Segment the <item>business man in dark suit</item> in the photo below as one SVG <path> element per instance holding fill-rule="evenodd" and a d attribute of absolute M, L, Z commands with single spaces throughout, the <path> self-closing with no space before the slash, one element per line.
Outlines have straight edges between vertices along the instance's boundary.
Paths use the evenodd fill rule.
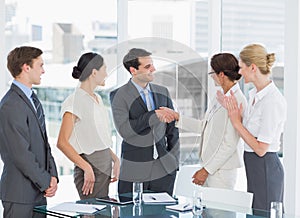
<path fill-rule="evenodd" d="M 118 186 L 119 193 L 132 192 L 132 182 L 143 182 L 144 190 L 149 190 L 157 192 L 167 192 L 172 195 L 176 175 L 179 165 L 179 139 L 178 130 L 175 126 L 175 122 L 167 123 L 167 122 L 174 119 L 158 108 L 162 106 L 173 108 L 172 102 L 167 88 L 150 83 L 154 78 L 153 74 L 155 70 L 151 56 L 151 53 L 143 49 L 133 48 L 124 56 L 123 63 L 126 69 L 131 73 L 132 77 L 129 82 L 111 93 L 110 97 L 115 126 L 119 133 L 123 139 L 122 146 L 120 176 Z"/>
<path fill-rule="evenodd" d="M 40 84 L 41 76 L 44 72 L 43 66 L 42 51 L 37 48 L 24 46 L 16 48 L 10 52 L 7 58 L 7 66 L 14 79 L 11 87 L 1 101 L 0 106 L 0 151 L 2 160 L 4 164 L 3 171 L 0 183 L 0 196 L 4 209 L 4 217 L 24 218 L 39 217 L 44 217 L 46 216 L 33 213 L 34 206 L 42 205 L 46 204 L 46 197 L 50 197 L 54 196 L 57 189 L 58 176 L 56 167 L 47 138 L 44 116 L 41 104 L 32 90 L 32 85 L 36 85 Z"/>

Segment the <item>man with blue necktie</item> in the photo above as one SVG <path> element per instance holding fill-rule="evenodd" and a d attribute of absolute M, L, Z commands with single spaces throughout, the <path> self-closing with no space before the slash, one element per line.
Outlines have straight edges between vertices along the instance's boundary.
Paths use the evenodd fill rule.
<path fill-rule="evenodd" d="M 176 175 L 179 165 L 179 137 L 178 130 L 175 126 L 175 122 L 169 122 L 174 119 L 168 114 L 158 108 L 163 107 L 174 108 L 167 88 L 151 83 L 153 81 L 155 68 L 151 57 L 151 53 L 143 49 L 137 48 L 132 48 L 124 57 L 123 64 L 132 77 L 127 84 L 111 92 L 110 97 L 115 126 L 119 133 L 123 139 L 122 143 L 120 175 L 118 187 L 119 194 L 124 193 L 132 192 L 132 182 L 143 182 L 143 189 L 158 192 L 167 192 L 172 195 Z"/>
<path fill-rule="evenodd" d="M 44 72 L 43 66 L 42 51 L 37 48 L 26 46 L 16 48 L 10 52 L 7 58 L 7 66 L 14 79 L 10 88 L 1 101 L 0 106 L 0 153 L 4 165 L 0 183 L 0 196 L 4 208 L 3 217 L 22 217 L 26 218 L 39 217 L 46 217 L 46 215 L 38 214 L 33 212 L 34 207 L 47 204 L 46 197 L 51 197 L 55 195 L 57 189 L 58 177 L 56 166 L 51 151 L 50 146 L 48 142 L 42 105 L 33 91 L 31 86 L 40 84 L 41 80 L 41 76 Z"/>

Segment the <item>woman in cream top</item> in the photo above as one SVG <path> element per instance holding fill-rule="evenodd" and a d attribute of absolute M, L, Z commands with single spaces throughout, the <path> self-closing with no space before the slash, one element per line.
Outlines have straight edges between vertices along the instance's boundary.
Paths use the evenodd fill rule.
<path fill-rule="evenodd" d="M 243 120 L 240 115 L 242 109 L 236 101 L 236 97 L 234 93 L 229 96 L 224 97 L 224 105 L 228 110 L 229 115 L 234 127 L 243 139 L 245 148 L 244 158 L 247 178 L 247 190 L 254 193 L 253 203 L 252 207 L 259 209 L 269 210 L 272 201 L 283 201 L 284 179 L 284 172 L 283 167 L 277 153 L 280 147 L 280 138 L 283 131 L 287 113 L 287 109 L 286 100 L 270 78 L 271 74 L 271 68 L 275 60 L 275 53 L 267 53 L 266 49 L 261 45 L 257 44 L 252 44 L 245 47 L 240 53 L 240 58 L 239 62 L 240 70 L 240 74 L 244 76 L 245 83 L 252 82 L 255 87 L 249 92 L 249 102 L 248 107 L 244 114 Z"/>
<path fill-rule="evenodd" d="M 109 124 L 109 118 L 107 110 L 103 104 L 101 96 L 95 93 L 94 98 L 82 88 L 78 87 L 74 93 L 67 97 L 67 99 L 63 102 L 61 111 L 62 115 L 68 112 L 73 114 L 77 117 L 75 123 L 72 133 L 69 140 L 70 143 L 78 154 L 90 154 L 98 150 L 103 150 L 108 148 L 112 145 L 112 141 L 111 130 Z"/>
<path fill-rule="evenodd" d="M 110 147 L 112 144 L 111 131 L 109 125 L 109 121 L 108 112 L 104 105 L 100 96 L 93 91 L 98 85 L 105 86 L 105 79 L 107 75 L 106 71 L 106 67 L 101 56 L 95 53 L 85 53 L 80 58 L 77 65 L 73 69 L 72 76 L 81 82 L 80 86 L 63 102 L 61 111 L 62 115 L 62 122 L 57 144 L 57 147 L 75 164 L 74 173 L 74 181 L 79 195 L 81 199 L 107 196 L 109 184 L 111 182 L 117 181 L 119 174 L 119 160 Z M 113 174 L 111 179 L 112 170 Z"/>
<path fill-rule="evenodd" d="M 200 120 L 187 117 L 177 114 L 177 127 L 181 128 L 185 130 L 201 134 L 200 150 L 201 168 L 193 176 L 193 183 L 204 186 L 231 189 L 234 189 L 237 177 L 237 169 L 243 166 L 243 161 L 242 157 L 243 153 L 243 148 L 239 143 L 240 138 L 237 131 L 233 127 L 229 119 L 227 111 L 215 98 L 211 102 L 210 106 L 206 112 L 204 119 Z M 246 100 L 237 82 L 241 76 L 239 73 L 238 61 L 232 54 L 226 53 L 220 53 L 213 56 L 210 63 L 212 71 L 209 73 L 217 86 L 221 86 L 223 92 L 227 95 L 232 91 L 238 96 L 238 102 L 243 104 L 246 109 Z"/>

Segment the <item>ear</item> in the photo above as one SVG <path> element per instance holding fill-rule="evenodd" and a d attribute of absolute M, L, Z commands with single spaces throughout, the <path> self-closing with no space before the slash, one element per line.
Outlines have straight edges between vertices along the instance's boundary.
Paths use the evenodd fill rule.
<path fill-rule="evenodd" d="M 136 70 L 134 67 L 130 67 L 129 69 L 131 74 L 134 75 L 135 75 L 136 71 Z"/>
<path fill-rule="evenodd" d="M 92 75 L 95 76 L 96 76 L 97 72 L 97 70 L 95 69 L 92 70 Z"/>
<path fill-rule="evenodd" d="M 251 67 L 251 71 L 256 72 L 257 68 L 257 66 L 256 65 L 252 63 L 250 66 Z"/>
<path fill-rule="evenodd" d="M 27 64 L 23 64 L 21 68 L 23 70 L 21 71 L 28 72 L 30 70 L 30 66 Z"/>
<path fill-rule="evenodd" d="M 221 71 L 218 75 L 217 73 L 218 76 L 223 78 L 225 75 L 223 71 Z"/>

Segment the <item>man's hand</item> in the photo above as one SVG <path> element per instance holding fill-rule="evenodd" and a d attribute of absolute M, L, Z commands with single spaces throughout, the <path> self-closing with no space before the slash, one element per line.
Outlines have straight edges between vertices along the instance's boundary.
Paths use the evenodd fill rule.
<path fill-rule="evenodd" d="M 160 107 L 159 109 L 155 110 L 156 114 L 158 118 L 161 122 L 169 123 L 177 119 L 176 118 L 176 117 L 178 113 L 174 111 L 173 110 L 166 107 Z"/>
<path fill-rule="evenodd" d="M 55 194 L 57 190 L 57 178 L 55 177 L 51 177 L 50 184 L 50 186 L 45 190 L 45 194 L 44 197 L 53 197 Z"/>
<path fill-rule="evenodd" d="M 174 120 L 178 121 L 179 119 L 179 113 L 175 111 L 174 110 L 167 107 L 160 107 L 159 109 L 164 111 L 171 115 L 171 116 L 173 119 Z"/>
<path fill-rule="evenodd" d="M 193 175 L 192 179 L 193 178 L 192 182 L 195 184 L 199 185 L 203 185 L 205 182 L 209 174 L 207 170 L 204 168 L 199 169 L 201 170 L 195 171 L 197 172 Z"/>

